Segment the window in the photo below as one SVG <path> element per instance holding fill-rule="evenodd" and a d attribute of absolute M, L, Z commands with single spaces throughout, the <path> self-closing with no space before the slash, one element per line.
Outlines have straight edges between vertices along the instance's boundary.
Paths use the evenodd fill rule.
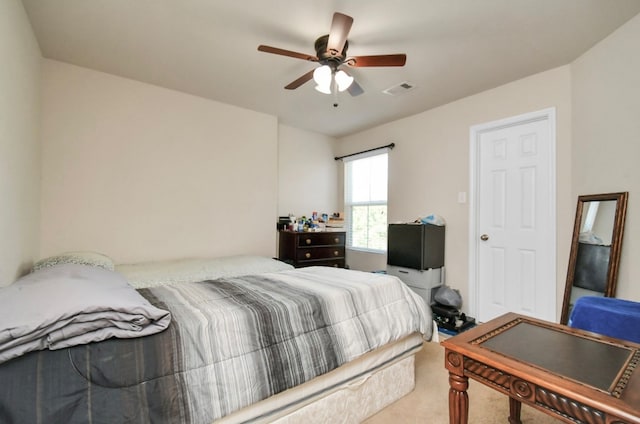
<path fill-rule="evenodd" d="M 347 247 L 354 249 L 376 252 L 386 252 L 387 246 L 387 181 L 388 153 L 365 156 L 360 156 L 345 162 L 345 210 L 347 230 Z"/>

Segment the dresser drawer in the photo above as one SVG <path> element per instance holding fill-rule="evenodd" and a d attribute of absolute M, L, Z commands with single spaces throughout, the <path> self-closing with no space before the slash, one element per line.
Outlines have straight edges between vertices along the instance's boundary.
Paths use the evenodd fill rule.
<path fill-rule="evenodd" d="M 301 261 L 297 262 L 297 267 L 320 266 L 326 266 L 340 268 L 345 268 L 345 261 L 344 257 L 339 259 L 325 260 L 317 260 Z"/>
<path fill-rule="evenodd" d="M 310 233 L 303 233 L 298 236 L 298 246 L 301 247 L 324 246 L 330 246 L 334 245 L 343 246 L 345 243 L 345 233 Z"/>
<path fill-rule="evenodd" d="M 344 258 L 345 254 L 345 248 L 340 246 L 336 246 L 334 247 L 321 247 L 301 248 L 297 249 L 296 254 L 296 259 L 299 261 L 310 260 L 327 259 L 331 259 Z"/>

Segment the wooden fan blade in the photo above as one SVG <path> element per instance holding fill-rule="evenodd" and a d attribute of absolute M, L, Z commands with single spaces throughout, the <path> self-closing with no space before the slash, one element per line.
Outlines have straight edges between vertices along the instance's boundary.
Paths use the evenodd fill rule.
<path fill-rule="evenodd" d="M 397 66 L 404 66 L 406 62 L 406 54 L 393 54 L 391 55 L 384 55 L 362 56 L 349 57 L 345 61 L 346 64 L 353 67 L 374 67 Z"/>
<path fill-rule="evenodd" d="M 292 90 L 297 88 L 313 78 L 313 74 L 315 70 L 316 69 L 314 69 L 300 77 L 286 86 L 285 85 L 285 89 Z"/>
<path fill-rule="evenodd" d="M 258 51 L 286 56 L 305 60 L 317 62 L 318 58 L 315 56 L 282 49 L 274 47 L 263 45 L 258 45 Z"/>
<path fill-rule="evenodd" d="M 364 91 L 360 85 L 354 80 L 347 90 L 350 94 L 352 97 L 358 96 L 364 93 Z"/>
<path fill-rule="evenodd" d="M 342 53 L 345 44 L 350 30 L 353 23 L 353 18 L 349 16 L 336 12 L 334 14 L 327 44 L 327 51 L 331 52 L 334 55 L 338 55 Z"/>

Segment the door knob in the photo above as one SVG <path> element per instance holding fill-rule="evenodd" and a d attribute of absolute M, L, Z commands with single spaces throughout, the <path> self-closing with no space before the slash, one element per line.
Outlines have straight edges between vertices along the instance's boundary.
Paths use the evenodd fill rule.
<path fill-rule="evenodd" d="M 487 241 L 489 238 L 490 237 L 486 234 L 482 234 L 480 237 L 481 240 L 483 241 Z"/>

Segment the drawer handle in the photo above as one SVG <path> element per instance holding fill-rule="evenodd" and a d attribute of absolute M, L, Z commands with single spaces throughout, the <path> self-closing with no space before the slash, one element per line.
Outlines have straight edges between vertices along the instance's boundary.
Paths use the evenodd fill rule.
<path fill-rule="evenodd" d="M 339 251 L 334 251 L 334 256 L 339 256 Z"/>
<path fill-rule="evenodd" d="M 333 264 L 333 267 L 338 268 L 339 267 L 338 264 Z"/>
<path fill-rule="evenodd" d="M 340 239 L 339 238 L 335 238 L 334 241 L 336 244 L 340 243 Z"/>
<path fill-rule="evenodd" d="M 309 245 L 312 243 L 312 240 L 308 238 L 306 240 L 306 244 Z"/>
<path fill-rule="evenodd" d="M 305 256 L 307 259 L 311 258 L 311 253 L 306 253 Z"/>

